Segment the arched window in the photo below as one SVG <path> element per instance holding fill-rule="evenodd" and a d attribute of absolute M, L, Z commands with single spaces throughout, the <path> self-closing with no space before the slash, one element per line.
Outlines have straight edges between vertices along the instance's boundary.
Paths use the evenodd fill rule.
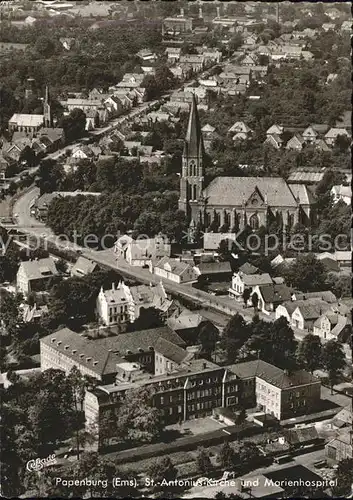
<path fill-rule="evenodd" d="M 257 215 L 258 214 L 254 214 L 250 217 L 249 222 L 249 224 L 251 228 L 251 229 L 256 230 L 259 228 L 259 219 Z"/>
<path fill-rule="evenodd" d="M 191 161 L 189 167 L 189 175 L 191 176 L 195 176 L 196 174 L 196 166 L 194 161 Z"/>

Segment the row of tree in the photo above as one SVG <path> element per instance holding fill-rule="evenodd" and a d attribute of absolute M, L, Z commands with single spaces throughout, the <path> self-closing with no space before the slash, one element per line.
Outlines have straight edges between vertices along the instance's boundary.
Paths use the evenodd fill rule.
<path fill-rule="evenodd" d="M 241 315 L 237 313 L 229 321 L 223 333 L 220 346 L 224 351 L 226 358 L 226 363 L 233 363 L 241 360 L 259 358 L 280 368 L 293 371 L 302 368 L 312 372 L 320 368 L 326 369 L 331 387 L 338 381 L 346 365 L 344 352 L 341 344 L 333 339 L 322 345 L 320 337 L 309 333 L 300 343 L 295 339 L 293 331 L 286 318 L 282 317 L 273 322 L 266 322 L 255 316 L 251 322 L 247 323 Z"/>

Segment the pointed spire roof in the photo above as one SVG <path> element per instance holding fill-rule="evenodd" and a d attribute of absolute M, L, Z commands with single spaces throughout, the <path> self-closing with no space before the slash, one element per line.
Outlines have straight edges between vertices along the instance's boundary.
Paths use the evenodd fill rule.
<path fill-rule="evenodd" d="M 203 156 L 204 152 L 203 140 L 200 122 L 197 107 L 196 99 L 195 94 L 193 94 L 189 117 L 187 130 L 184 147 L 184 156 L 193 157 Z"/>

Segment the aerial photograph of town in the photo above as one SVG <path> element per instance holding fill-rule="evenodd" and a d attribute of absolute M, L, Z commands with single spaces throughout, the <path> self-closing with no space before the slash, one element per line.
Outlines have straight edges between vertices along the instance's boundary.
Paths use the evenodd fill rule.
<path fill-rule="evenodd" d="M 0 495 L 4 498 L 210 498 L 214 499 L 353 498 L 351 214 L 352 76 L 352 15 L 350 2 L 159 0 L 0 0 Z"/>

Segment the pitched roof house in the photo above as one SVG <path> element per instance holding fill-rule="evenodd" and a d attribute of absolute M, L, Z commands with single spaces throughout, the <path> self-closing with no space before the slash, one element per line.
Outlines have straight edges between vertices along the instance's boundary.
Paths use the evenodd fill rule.
<path fill-rule="evenodd" d="M 256 293 L 258 298 L 258 309 L 265 314 L 270 314 L 270 312 L 274 312 L 277 306 L 283 302 L 291 300 L 292 290 L 284 284 L 272 284 L 268 285 L 256 285 L 252 290 L 252 295 Z M 251 304 L 251 298 L 248 303 Z"/>
<path fill-rule="evenodd" d="M 198 273 L 194 266 L 176 259 L 172 259 L 168 257 L 163 257 L 160 261 L 155 264 L 153 271 L 157 276 L 168 279 L 177 283 L 196 282 L 198 279 Z"/>
<path fill-rule="evenodd" d="M 295 134 L 287 143 L 285 147 L 286 149 L 295 150 L 302 150 L 304 142 L 305 142 L 304 138 L 298 134 Z"/>
<path fill-rule="evenodd" d="M 46 258 L 28 261 L 22 262 L 21 263 L 17 273 L 17 279 L 16 277 L 18 291 L 26 295 L 34 291 L 42 291 L 51 279 L 59 275 L 59 274 L 56 268 L 54 260 L 50 257 Z"/>

